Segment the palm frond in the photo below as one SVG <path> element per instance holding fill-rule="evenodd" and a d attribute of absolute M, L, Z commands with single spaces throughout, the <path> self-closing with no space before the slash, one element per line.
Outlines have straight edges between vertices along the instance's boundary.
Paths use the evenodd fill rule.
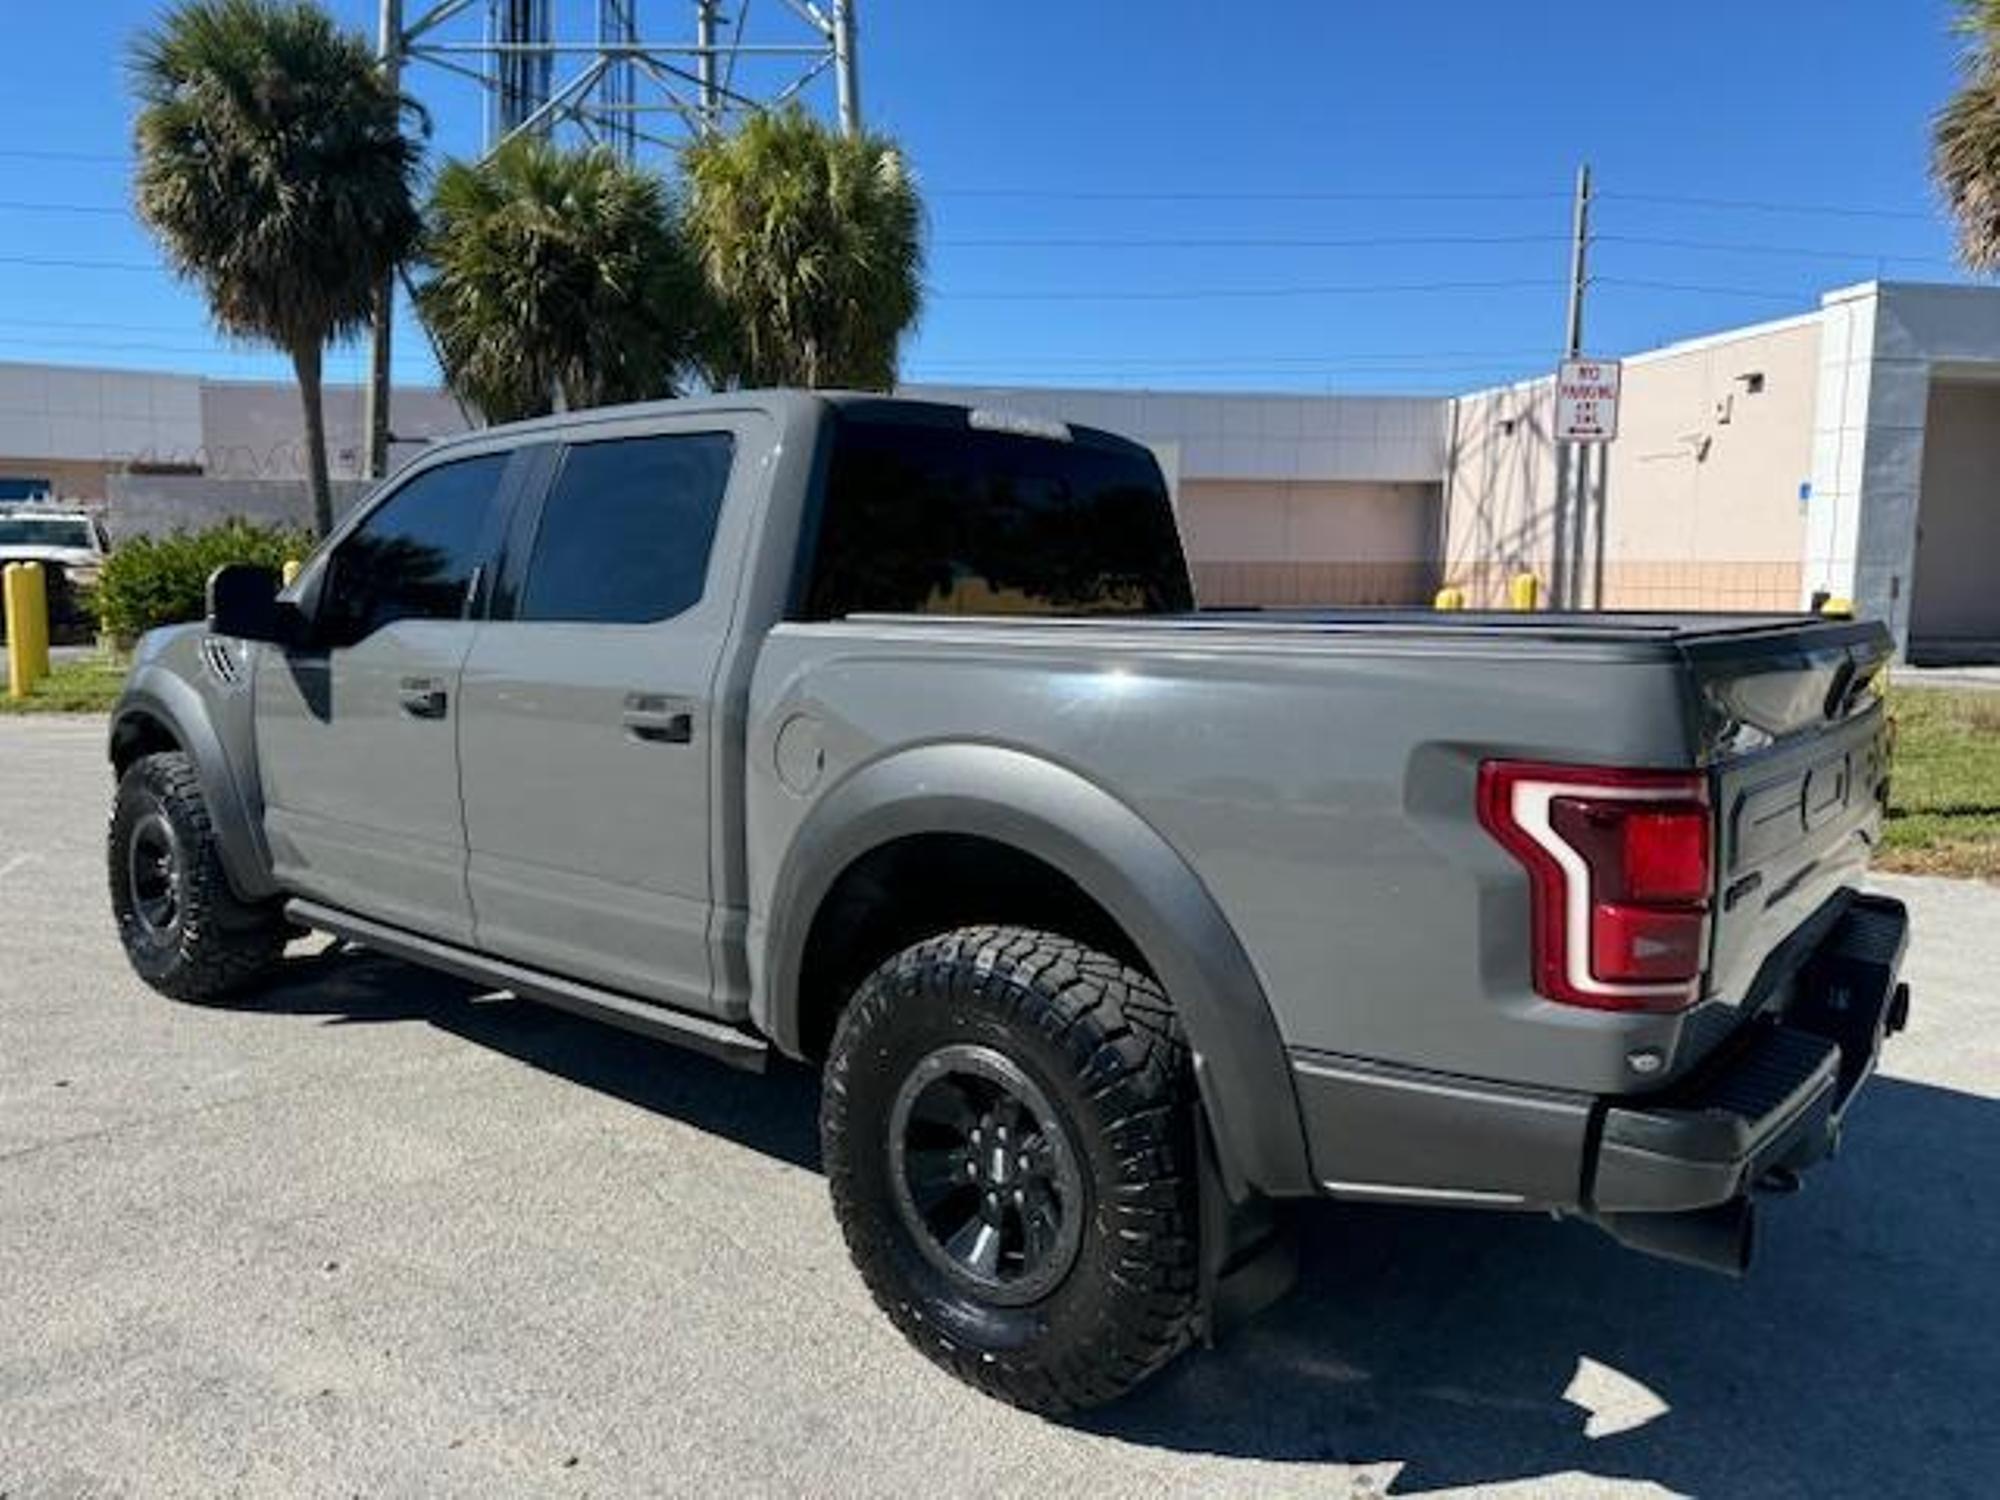
<path fill-rule="evenodd" d="M 1958 255 L 1970 269 L 1982 272 L 2000 271 L 2000 75 L 1992 75 L 1967 82 L 1938 115 L 1933 132 L 1932 173 L 1957 225 Z"/>
<path fill-rule="evenodd" d="M 138 103 L 135 191 L 139 215 L 159 240 L 173 270 L 202 289 L 220 328 L 235 336 L 274 343 L 287 351 L 351 335 L 365 325 L 375 284 L 410 254 L 420 225 L 411 193 L 421 149 L 405 130 L 408 103 L 387 88 L 364 39 L 341 31 L 322 9 L 303 0 L 190 0 L 136 41 L 130 63 Z"/>
<path fill-rule="evenodd" d="M 688 239 L 719 314 L 711 325 L 705 357 L 714 384 L 835 386 L 886 389 L 894 384 L 899 344 L 921 311 L 922 206 L 901 154 L 888 139 L 873 135 L 843 136 L 793 108 L 751 117 L 735 136 L 694 141 L 683 153 Z"/>
<path fill-rule="evenodd" d="M 664 182 L 604 150 L 564 151 L 539 138 L 522 137 L 479 164 L 450 163 L 438 174 L 423 255 L 430 272 L 417 291 L 418 308 L 439 344 L 448 384 L 493 421 L 546 413 L 558 391 L 571 409 L 669 395 L 699 326 L 696 280 L 683 250 Z"/>

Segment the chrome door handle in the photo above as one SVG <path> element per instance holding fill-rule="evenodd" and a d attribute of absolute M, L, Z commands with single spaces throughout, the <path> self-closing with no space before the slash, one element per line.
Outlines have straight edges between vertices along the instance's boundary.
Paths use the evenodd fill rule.
<path fill-rule="evenodd" d="M 443 685 L 435 679 L 417 678 L 404 678 L 399 685 L 398 695 L 400 706 L 406 714 L 416 718 L 435 719 L 444 717 L 448 708 L 448 695 Z"/>
<path fill-rule="evenodd" d="M 646 743 L 687 744 L 693 739 L 693 707 L 682 701 L 654 694 L 631 693 L 626 696 L 622 716 L 622 723 L 629 737 Z"/>

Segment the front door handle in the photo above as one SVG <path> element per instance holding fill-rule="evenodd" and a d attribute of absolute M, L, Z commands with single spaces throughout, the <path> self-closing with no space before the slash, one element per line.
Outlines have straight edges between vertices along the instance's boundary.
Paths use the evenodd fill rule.
<path fill-rule="evenodd" d="M 400 706 L 406 714 L 416 718 L 437 719 L 445 716 L 448 708 L 448 694 L 442 683 L 435 679 L 423 678 L 404 678 L 399 685 L 398 695 Z"/>
<path fill-rule="evenodd" d="M 634 739 L 647 743 L 688 744 L 693 738 L 693 707 L 683 701 L 655 694 L 631 693 L 625 697 L 622 720 L 625 731 Z"/>

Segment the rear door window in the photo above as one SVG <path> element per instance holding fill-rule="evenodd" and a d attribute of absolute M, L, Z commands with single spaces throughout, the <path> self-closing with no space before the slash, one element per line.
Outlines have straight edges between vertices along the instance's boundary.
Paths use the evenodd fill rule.
<path fill-rule="evenodd" d="M 731 469 L 735 441 L 729 433 L 678 433 L 571 446 L 543 507 L 515 616 L 519 620 L 638 624 L 662 621 L 686 611 L 702 598 L 716 528 Z"/>
<path fill-rule="evenodd" d="M 1191 589 L 1171 505 L 1156 462 L 1144 451 L 1094 433 L 1067 438 L 974 428 L 957 412 L 918 418 L 844 412 L 835 418 L 833 445 L 801 613 L 808 619 L 835 619 L 857 613 L 1123 615 L 1179 612 L 1192 609 Z"/>

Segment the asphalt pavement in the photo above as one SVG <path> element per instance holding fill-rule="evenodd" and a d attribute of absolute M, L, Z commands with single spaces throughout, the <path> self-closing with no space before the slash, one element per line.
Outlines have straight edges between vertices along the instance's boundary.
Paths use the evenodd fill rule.
<path fill-rule="evenodd" d="M 816 1169 L 815 1080 L 800 1069 L 761 1078 L 375 957 L 306 943 L 277 987 L 231 1006 L 172 1005 L 129 975 L 103 893 L 102 835 L 110 786 L 95 720 L 0 721 L 0 1497 L 132 1495 L 1385 1495 L 1469 1487 L 1508 1494 L 1991 1495 L 2000 1457 L 2000 888 L 1934 880 L 1882 880 L 1915 911 L 1914 1022 L 1857 1108 L 1842 1155 L 1765 1213 L 1759 1264 L 1745 1283 L 1638 1258 L 1586 1227 L 1518 1216 L 1324 1207 L 1305 1215 L 1299 1291 L 1215 1351 L 1193 1355 L 1128 1402 L 1066 1425 L 1026 1416 L 965 1391 L 905 1348 L 850 1270 Z"/>

